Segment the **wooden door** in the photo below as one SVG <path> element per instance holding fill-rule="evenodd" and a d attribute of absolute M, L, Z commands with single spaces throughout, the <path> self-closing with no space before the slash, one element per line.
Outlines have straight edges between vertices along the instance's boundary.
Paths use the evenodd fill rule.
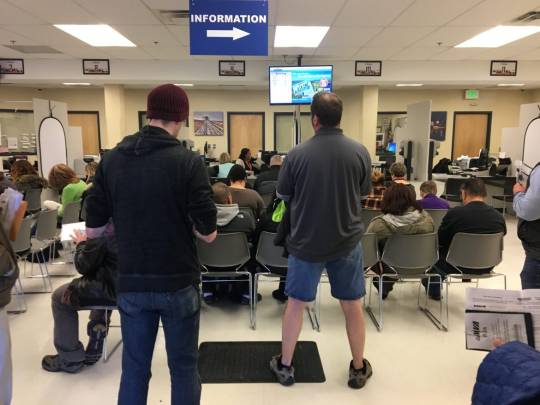
<path fill-rule="evenodd" d="M 238 113 L 228 113 L 228 125 L 229 151 L 233 160 L 237 159 L 242 148 L 246 147 L 250 149 L 254 157 L 260 150 L 264 150 L 265 122 L 265 116 L 264 112 L 260 112 L 248 113 L 240 112 Z"/>
<path fill-rule="evenodd" d="M 81 127 L 82 131 L 83 151 L 84 155 L 99 155 L 100 149 L 99 112 L 68 112 L 68 120 L 69 126 L 76 127 Z"/>
<path fill-rule="evenodd" d="M 481 148 L 489 148 L 489 142 L 491 122 L 491 112 L 465 113 L 456 112 L 454 116 L 453 145 L 452 159 L 456 159 L 463 155 L 471 157 L 477 157 Z"/>

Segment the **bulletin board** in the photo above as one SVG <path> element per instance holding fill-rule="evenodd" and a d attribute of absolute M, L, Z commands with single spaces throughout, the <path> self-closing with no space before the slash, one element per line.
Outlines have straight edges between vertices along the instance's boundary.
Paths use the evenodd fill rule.
<path fill-rule="evenodd" d="M 33 110 L 28 110 L 0 109 L 0 156 L 27 155 L 37 155 L 37 150 Z"/>

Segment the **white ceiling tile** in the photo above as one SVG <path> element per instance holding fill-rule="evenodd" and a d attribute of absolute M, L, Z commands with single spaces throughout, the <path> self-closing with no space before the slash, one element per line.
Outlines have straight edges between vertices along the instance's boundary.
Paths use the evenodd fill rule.
<path fill-rule="evenodd" d="M 189 0 L 143 0 L 144 3 L 150 8 L 154 10 L 189 10 Z"/>
<path fill-rule="evenodd" d="M 269 52 L 270 54 L 275 56 L 278 55 L 286 55 L 291 56 L 302 55 L 307 56 L 314 55 L 316 48 L 271 48 L 271 52 Z"/>
<path fill-rule="evenodd" d="M 189 58 L 189 48 L 178 44 L 176 46 L 166 47 L 144 47 L 143 50 L 152 58 L 162 60 L 184 60 Z"/>
<path fill-rule="evenodd" d="M 351 59 L 355 56 L 358 51 L 359 47 L 320 47 L 316 50 L 314 55 L 319 56 L 345 58 Z"/>
<path fill-rule="evenodd" d="M 515 56 L 517 60 L 540 60 L 540 49 L 534 49 L 536 50 L 532 50 L 523 52 L 523 51 Z M 518 65 L 518 69 L 519 71 L 519 67 Z"/>
<path fill-rule="evenodd" d="M 102 50 L 111 56 L 111 59 L 152 59 L 150 55 L 140 48 L 126 47 L 102 47 Z"/>
<path fill-rule="evenodd" d="M 83 8 L 100 19 L 102 23 L 113 24 L 159 24 L 159 21 L 150 10 L 142 1 L 138 0 L 76 0 Z"/>
<path fill-rule="evenodd" d="M 174 39 L 175 39 L 180 43 L 185 46 L 188 46 L 190 41 L 189 32 L 189 26 L 187 25 L 177 26 L 179 25 L 165 25 L 166 29 L 172 34 Z"/>
<path fill-rule="evenodd" d="M 23 35 L 21 35 L 17 32 L 8 29 L 4 29 L 0 26 L 0 45 L 12 45 L 11 41 L 15 41 L 15 45 L 37 45 L 36 41 Z"/>
<path fill-rule="evenodd" d="M 34 25 L 30 26 L 24 25 L 8 25 L 4 27 L 10 31 L 29 38 L 41 45 L 47 45 L 59 50 L 66 47 L 84 47 L 88 46 L 87 44 L 50 25 Z"/>
<path fill-rule="evenodd" d="M 17 2 L 10 3 L 6 0 L 0 0 L 0 24 L 36 24 L 45 22 L 34 15 L 23 10 L 17 6 Z"/>
<path fill-rule="evenodd" d="M 329 2 L 328 0 L 279 0 L 277 10 L 277 18 L 276 25 L 293 25 L 330 26 L 346 0 L 333 0 Z"/>
<path fill-rule="evenodd" d="M 341 11 L 334 22 L 334 26 L 385 26 L 389 24 L 414 2 L 414 0 L 349 0 Z M 330 2 L 326 2 L 326 4 L 322 6 L 321 10 L 326 10 Z"/>
<path fill-rule="evenodd" d="M 359 50 L 355 57 L 359 60 L 384 60 L 388 59 L 393 55 L 399 53 L 403 48 L 390 47 L 392 48 L 378 48 L 364 47 Z"/>
<path fill-rule="evenodd" d="M 516 18 L 523 14 L 536 8 L 540 7 L 540 0 L 485 0 L 462 15 L 451 21 L 448 25 L 457 26 L 493 26 L 512 22 Z"/>
<path fill-rule="evenodd" d="M 522 39 L 511 43 L 507 46 L 524 49 L 539 48 L 540 48 L 540 33 L 539 33 Z"/>
<path fill-rule="evenodd" d="M 391 23 L 395 26 L 438 26 L 443 25 L 471 8 L 483 0 L 454 0 L 448 1 L 426 0 L 417 0 L 414 4 L 403 12 L 399 17 Z"/>
<path fill-rule="evenodd" d="M 49 0 L 45 1 L 27 0 L 11 0 L 14 4 L 28 12 L 51 24 L 80 24 L 97 23 L 100 21 L 96 17 L 92 15 L 71 0 Z"/>
<path fill-rule="evenodd" d="M 500 59 L 515 59 L 515 56 L 523 52 L 525 49 L 513 46 L 506 46 L 504 47 L 487 49 L 481 53 L 480 57 L 483 59 L 493 60 Z"/>
<path fill-rule="evenodd" d="M 415 47 L 429 47 L 437 45 L 440 41 L 442 46 L 448 46 L 452 47 L 457 45 L 490 28 L 488 27 L 451 27 L 445 26 L 429 34 L 414 44 Z"/>
<path fill-rule="evenodd" d="M 369 47 L 406 47 L 416 42 L 427 35 L 435 29 L 432 27 L 387 27 L 366 44 Z"/>
<path fill-rule="evenodd" d="M 0 58 L 24 58 L 24 54 L 6 47 L 4 47 L 0 45 Z"/>
<path fill-rule="evenodd" d="M 376 35 L 382 31 L 382 28 L 378 27 L 331 27 L 327 34 L 319 46 L 324 47 L 356 47 L 357 49 L 365 44 Z"/>
<path fill-rule="evenodd" d="M 425 48 L 411 47 L 404 50 L 390 57 L 390 60 L 405 60 L 427 60 L 436 55 L 448 50 L 448 48 L 442 47 L 433 47 Z"/>
<path fill-rule="evenodd" d="M 169 46 L 180 45 L 180 39 L 178 38 L 163 25 L 114 25 L 113 27 L 119 32 L 133 42 L 138 46 L 148 47 L 151 46 L 160 46 L 158 45 Z M 158 41 L 157 45 L 153 44 Z"/>
<path fill-rule="evenodd" d="M 431 60 L 471 60 L 478 56 L 479 53 L 482 53 L 476 48 L 451 48 L 446 51 L 432 57 Z"/>

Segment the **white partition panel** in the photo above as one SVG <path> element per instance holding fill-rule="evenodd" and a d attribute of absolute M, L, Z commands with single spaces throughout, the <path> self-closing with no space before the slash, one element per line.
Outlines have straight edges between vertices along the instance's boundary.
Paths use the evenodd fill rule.
<path fill-rule="evenodd" d="M 523 138 L 520 127 L 514 128 L 503 128 L 502 131 L 500 151 L 501 152 L 505 153 L 506 157 L 510 158 L 512 162 L 511 172 L 509 175 L 515 176 L 516 172 L 516 161 L 522 160 L 523 149 L 523 145 L 522 140 Z"/>
<path fill-rule="evenodd" d="M 532 120 L 529 124 L 525 133 L 524 146 L 523 159 L 523 163 L 526 170 L 532 170 L 536 165 L 540 163 L 540 117 L 539 117 Z"/>
<path fill-rule="evenodd" d="M 67 144 L 67 154 L 68 164 L 71 168 L 75 169 L 75 160 L 82 160 L 83 156 L 83 150 L 82 127 L 69 127 L 68 129 L 66 142 Z"/>
<path fill-rule="evenodd" d="M 413 141 L 414 145 L 413 165 L 413 178 L 417 181 L 424 181 L 428 180 L 429 154 L 430 131 L 431 119 L 431 100 L 412 104 L 407 106 L 407 139 Z"/>

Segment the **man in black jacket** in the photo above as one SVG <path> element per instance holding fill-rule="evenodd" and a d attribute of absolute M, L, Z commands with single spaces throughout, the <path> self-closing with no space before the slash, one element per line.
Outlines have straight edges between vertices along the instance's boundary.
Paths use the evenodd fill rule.
<path fill-rule="evenodd" d="M 489 234 L 501 233 L 506 234 L 506 224 L 504 218 L 501 213 L 485 203 L 487 192 L 484 182 L 480 179 L 475 178 L 467 181 L 462 185 L 461 190 L 463 205 L 452 209 L 446 214 L 438 231 L 439 247 L 439 261 L 436 266 L 436 270 L 444 277 L 448 274 L 457 273 L 457 270 L 447 263 L 446 259 L 453 237 L 458 233 Z M 437 300 L 440 299 L 440 285 L 432 279 L 430 287 L 430 297 Z M 489 268 L 487 269 L 461 269 L 464 273 L 475 274 L 483 274 L 488 273 L 493 269 Z M 423 280 L 424 287 L 428 283 Z"/>
<path fill-rule="evenodd" d="M 183 123 L 189 116 L 189 103 L 185 92 L 175 85 L 163 85 L 152 90 L 148 97 L 147 116 L 151 121 L 139 132 L 126 138 L 102 158 L 86 201 L 88 228 L 101 228 L 112 217 L 118 244 L 118 306 L 120 311 L 123 342 L 123 367 L 118 404 L 123 405 L 146 404 L 153 351 L 160 320 L 164 329 L 172 389 L 171 405 L 186 405 L 199 404 L 201 390 L 197 367 L 200 302 L 199 294 L 200 270 L 195 243 L 195 236 L 210 244 L 216 237 L 216 208 L 212 200 L 212 193 L 204 163 L 196 154 L 187 150 L 176 138 Z"/>

